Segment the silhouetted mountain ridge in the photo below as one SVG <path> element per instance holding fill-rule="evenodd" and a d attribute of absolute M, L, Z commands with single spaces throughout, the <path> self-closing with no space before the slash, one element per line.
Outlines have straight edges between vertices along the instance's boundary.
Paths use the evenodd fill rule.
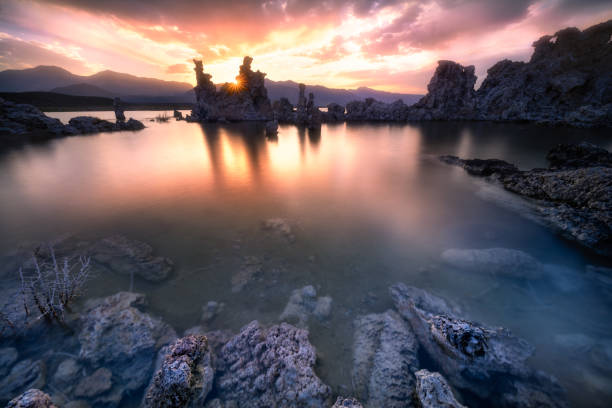
<path fill-rule="evenodd" d="M 0 72 L 0 92 L 51 92 L 75 96 L 120 97 L 127 102 L 136 102 L 155 103 L 159 102 L 178 103 L 194 103 L 195 99 L 192 85 L 185 82 L 168 81 L 152 78 L 139 77 L 134 75 L 107 70 L 88 76 L 75 75 L 59 66 L 39 66 L 21 70 L 6 70 Z M 370 97 L 386 103 L 401 99 L 408 105 L 416 102 L 423 95 L 405 94 L 380 91 L 365 87 L 350 90 L 330 88 L 318 85 L 307 85 L 306 93 L 314 92 L 316 104 L 322 106 L 333 102 L 345 105 L 352 100 L 362 100 Z M 288 98 L 293 104 L 297 104 L 298 90 L 298 83 L 293 81 L 274 81 L 266 78 L 266 87 L 271 101 L 279 100 L 282 96 Z"/>

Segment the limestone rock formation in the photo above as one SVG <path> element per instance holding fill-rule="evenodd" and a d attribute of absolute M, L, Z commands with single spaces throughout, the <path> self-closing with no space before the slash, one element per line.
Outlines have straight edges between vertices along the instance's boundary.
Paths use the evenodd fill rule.
<path fill-rule="evenodd" d="M 100 396 L 100 400 L 112 399 L 116 402 L 125 393 L 136 390 L 144 386 L 150 377 L 156 353 L 162 346 L 176 339 L 176 334 L 172 328 L 162 321 L 137 309 L 136 305 L 143 305 L 145 301 L 144 295 L 127 292 L 121 292 L 106 298 L 90 301 L 85 314 L 81 318 L 81 330 L 78 335 L 78 339 L 81 346 L 79 354 L 80 360 L 97 367 L 105 367 L 112 372 L 113 389 Z"/>
<path fill-rule="evenodd" d="M 332 407 L 333 408 L 363 408 L 363 406 L 359 401 L 354 398 L 347 398 L 340 396 L 339 396 L 336 401 Z"/>
<path fill-rule="evenodd" d="M 513 165 L 497 160 L 494 166 L 489 166 L 488 174 L 497 177 L 505 189 L 535 201 L 538 205 L 534 207 L 535 213 L 542 222 L 569 238 L 606 256 L 612 256 L 612 209 L 609 204 L 612 200 L 612 167 L 610 167 L 610 154 L 595 146 L 586 144 L 576 145 L 559 145 L 548 154 L 552 166 L 548 169 L 536 169 L 528 171 L 518 171 Z M 480 171 L 471 171 L 474 160 L 463 160 L 444 156 L 440 159 L 448 163 L 460 165 L 473 174 L 479 175 Z"/>
<path fill-rule="evenodd" d="M 196 96 L 196 103 L 190 116 L 191 120 L 203 122 L 224 120 L 233 121 L 253 120 L 258 121 L 268 121 L 273 119 L 272 107 L 268 98 L 264 82 L 265 74 L 259 71 L 255 72 L 251 69 L 252 57 L 245 56 L 235 83 L 236 84 L 224 83 L 218 91 L 211 80 L 211 76 L 203 72 L 203 62 L 194 59 L 197 85 L 194 89 Z"/>
<path fill-rule="evenodd" d="M 372 98 L 366 98 L 366 101 L 353 101 L 348 103 L 346 107 L 346 113 L 345 117 L 347 121 L 403 121 L 407 120 L 409 112 L 409 107 L 399 100 L 389 104 L 378 101 Z"/>
<path fill-rule="evenodd" d="M 327 105 L 327 112 L 324 113 L 323 118 L 323 122 L 341 122 L 345 120 L 345 107 L 336 103 L 331 103 Z"/>
<path fill-rule="evenodd" d="M 274 136 L 278 134 L 278 130 L 279 124 L 277 120 L 272 120 L 265 123 L 266 135 L 268 136 Z"/>
<path fill-rule="evenodd" d="M 313 370 L 316 358 L 315 350 L 308 340 L 308 332 L 285 323 L 265 329 L 257 321 L 253 321 L 223 346 L 217 357 L 217 371 L 214 390 L 216 396 L 226 404 L 231 401 L 238 406 L 259 407 L 281 406 L 286 407 L 326 407 L 330 405 L 331 390 L 316 375 Z"/>
<path fill-rule="evenodd" d="M 441 374 L 423 369 L 416 372 L 415 374 L 417 382 L 416 387 L 416 395 L 420 408 L 437 408 L 441 407 L 450 408 L 465 408 L 465 406 L 459 403 L 454 396 L 451 388 Z"/>
<path fill-rule="evenodd" d="M 52 402 L 51 397 L 47 394 L 38 389 L 30 389 L 25 392 L 19 396 L 13 399 L 8 403 L 7 408 L 57 408 Z"/>
<path fill-rule="evenodd" d="M 76 133 L 75 129 L 69 128 L 62 124 L 60 120 L 48 117 L 36 107 L 26 104 L 18 104 L 0 99 L 0 140 L 3 144 L 12 143 L 21 143 L 25 137 L 29 140 L 39 140 L 53 138 Z"/>
<path fill-rule="evenodd" d="M 508 330 L 501 328 L 490 328 L 452 315 L 438 314 L 440 303 L 416 302 L 410 298 L 410 291 L 405 290 L 400 283 L 391 287 L 390 292 L 396 308 L 401 316 L 408 321 L 420 345 L 434 361 L 444 376 L 455 387 L 468 390 L 485 401 L 496 401 L 499 406 L 544 407 L 566 407 L 565 392 L 555 379 L 544 374 L 533 370 L 526 364 L 526 360 L 531 356 L 534 350 L 527 342 L 512 335 Z M 495 378 L 504 378 L 503 382 L 495 383 Z"/>
<path fill-rule="evenodd" d="M 477 92 L 479 114 L 481 119 L 492 120 L 522 120 L 549 123 L 562 123 L 579 126 L 612 125 L 612 44 L 609 40 L 612 33 L 612 19 L 582 31 L 575 28 L 567 28 L 559 31 L 552 36 L 547 35 L 534 42 L 534 52 L 529 62 L 512 62 L 508 60 L 500 61 L 488 70 L 488 75 Z"/>
<path fill-rule="evenodd" d="M 125 121 L 125 116 L 123 107 L 120 98 L 116 97 L 113 101 L 113 109 L 115 114 L 116 120 L 116 121 L 121 122 Z"/>
<path fill-rule="evenodd" d="M 412 407 L 415 383 L 414 372 L 418 370 L 418 343 L 409 325 L 395 312 L 390 310 L 380 314 L 370 314 L 356 318 L 354 322 L 355 329 L 353 349 L 353 365 L 352 378 L 355 391 L 358 397 L 366 406 L 395 408 L 400 407 Z"/>
<path fill-rule="evenodd" d="M 280 100 L 273 103 L 273 109 L 274 115 L 276 119 L 280 123 L 296 123 L 296 112 L 294 112 L 294 108 L 290 101 L 286 98 L 281 98 Z"/>
<path fill-rule="evenodd" d="M 87 134 L 103 132 L 108 132 L 130 130 L 139 130 L 144 129 L 145 126 L 139 121 L 131 118 L 127 121 L 118 121 L 114 123 L 109 121 L 93 117 L 85 116 L 79 116 L 69 120 L 68 127 L 74 129 L 73 134 Z"/>
<path fill-rule="evenodd" d="M 202 407 L 213 385 L 214 371 L 211 364 L 211 356 L 206 336 L 191 335 L 178 340 L 169 347 L 164 356 L 161 368 L 155 374 L 145 396 L 144 407 Z"/>
<path fill-rule="evenodd" d="M 183 120 L 184 120 L 184 118 L 183 113 L 175 109 L 173 113 L 174 118 L 178 121 Z"/>
<path fill-rule="evenodd" d="M 455 62 L 442 60 L 438 62 L 438 66 L 428 85 L 428 94 L 411 107 L 409 119 L 414 120 L 467 120 L 475 118 L 476 101 L 474 87 L 476 80 L 474 65 L 465 67 Z"/>

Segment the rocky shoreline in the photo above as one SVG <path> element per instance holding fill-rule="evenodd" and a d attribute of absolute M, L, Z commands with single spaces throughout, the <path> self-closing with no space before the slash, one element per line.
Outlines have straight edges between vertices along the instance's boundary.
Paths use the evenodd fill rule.
<path fill-rule="evenodd" d="M 17 104 L 0 98 L 0 142 L 4 145 L 18 145 L 23 143 L 47 140 L 60 137 L 105 132 L 142 130 L 145 126 L 140 121 L 130 118 L 126 121 L 123 109 L 119 100 L 116 98 L 114 108 L 117 121 L 113 122 L 89 116 L 79 116 L 71 119 L 66 126 L 58 119 L 48 117 L 36 107 L 26 104 Z"/>
<path fill-rule="evenodd" d="M 195 89 L 197 101 L 189 120 L 204 122 L 212 121 L 257 120 L 290 123 L 315 129 L 319 128 L 321 122 L 362 121 L 390 121 L 394 122 L 467 120 L 472 121 L 521 122 L 582 127 L 612 127 L 612 44 L 609 40 L 612 33 L 612 20 L 582 30 L 567 28 L 533 42 L 534 52 L 529 62 L 500 61 L 490 68 L 487 76 L 477 91 L 474 87 L 477 80 L 474 66 L 464 66 L 452 61 L 440 61 L 428 86 L 428 93 L 414 105 L 408 106 L 400 100 L 392 103 L 382 103 L 371 98 L 348 103 L 346 107 L 333 103 L 328 105 L 325 113 L 314 105 L 314 95 L 310 94 L 307 102 L 304 96 L 304 84 L 300 84 L 298 104 L 295 109 L 286 98 L 270 103 L 264 84 L 265 73 L 251 71 L 252 58 L 245 57 L 235 84 L 225 83 L 218 92 L 209 75 L 204 73 L 202 61 L 195 61 L 197 85 Z"/>
<path fill-rule="evenodd" d="M 581 143 L 576 145 L 559 145 L 548 153 L 547 158 L 550 164 L 547 169 L 535 169 L 521 172 L 515 165 L 496 159 L 461 159 L 455 156 L 441 156 L 440 160 L 448 164 L 462 167 L 471 175 L 483 177 L 500 184 L 504 189 L 527 199 L 535 219 L 557 231 L 567 238 L 604 256 L 612 257 L 612 154 L 606 150 L 588 143 Z"/>

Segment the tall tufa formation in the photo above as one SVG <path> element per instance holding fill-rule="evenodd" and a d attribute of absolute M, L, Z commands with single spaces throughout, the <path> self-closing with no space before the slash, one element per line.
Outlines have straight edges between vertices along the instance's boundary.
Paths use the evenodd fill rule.
<path fill-rule="evenodd" d="M 264 82 L 266 74 L 259 71 L 253 72 L 251 68 L 252 57 L 245 56 L 234 84 L 224 83 L 218 91 L 211 79 L 211 75 L 204 73 L 202 60 L 194 60 L 197 85 L 194 89 L 196 96 L 196 104 L 192 111 L 191 120 L 203 122 L 212 121 L 241 121 L 245 120 L 266 121 L 273 119 L 272 109 Z"/>

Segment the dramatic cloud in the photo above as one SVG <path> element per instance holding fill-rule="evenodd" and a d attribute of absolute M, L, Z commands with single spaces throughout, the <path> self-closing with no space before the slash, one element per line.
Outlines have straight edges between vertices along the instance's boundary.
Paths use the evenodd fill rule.
<path fill-rule="evenodd" d="M 438 59 L 453 59 L 464 64 L 474 64 L 481 80 L 490 64 L 504 57 L 524 59 L 531 54 L 531 43 L 539 37 L 570 25 L 582 28 L 612 18 L 612 4 L 607 0 L 373 0 L 188 0 L 180 1 L 158 0 L 3 0 L 0 6 L 0 68 L 19 68 L 41 64 L 59 65 L 79 73 L 90 73 L 98 69 L 109 69 L 139 75 L 194 82 L 191 58 L 204 58 L 206 68 L 216 82 L 232 81 L 243 55 L 254 56 L 254 68 L 268 73 L 268 77 L 275 80 L 293 80 L 339 87 L 370 86 L 388 90 L 423 93 Z"/>

